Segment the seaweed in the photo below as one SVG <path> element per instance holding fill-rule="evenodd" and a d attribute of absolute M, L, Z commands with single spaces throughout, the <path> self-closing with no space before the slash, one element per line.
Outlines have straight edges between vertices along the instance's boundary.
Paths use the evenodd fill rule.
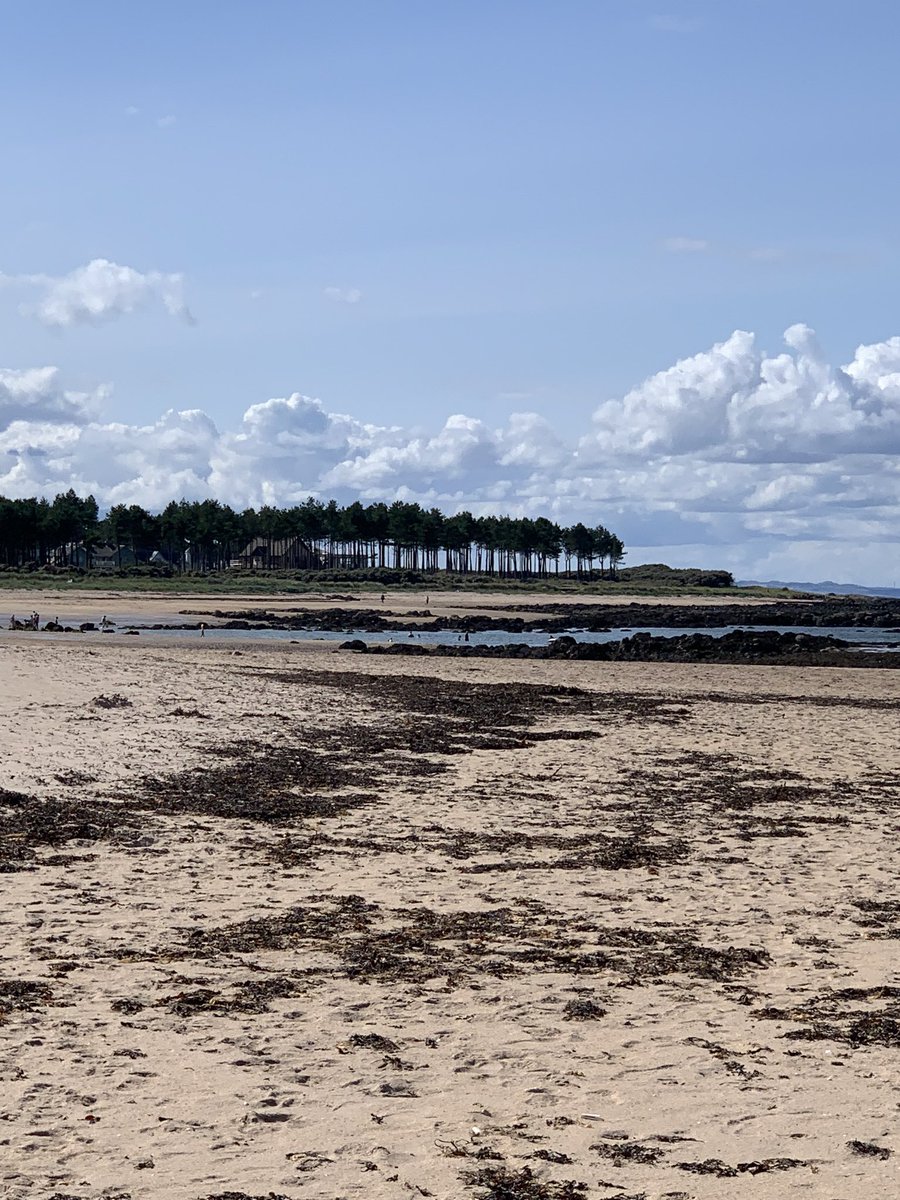
<path fill-rule="evenodd" d="M 741 1163 L 733 1166 L 714 1158 L 692 1162 L 682 1162 L 674 1164 L 679 1169 L 696 1174 L 713 1175 L 720 1178 L 735 1177 L 741 1174 L 757 1175 L 774 1171 L 784 1171 L 813 1165 L 808 1161 L 785 1157 L 778 1157 Z"/>
<path fill-rule="evenodd" d="M 390 1053 L 400 1050 L 399 1045 L 388 1038 L 373 1033 L 371 1034 L 353 1034 L 348 1041 L 351 1047 L 370 1049 L 385 1053 Z"/>
<path fill-rule="evenodd" d="M 258 1014 L 268 1011 L 271 1000 L 295 996 L 299 989 L 298 980 L 289 977 L 277 976 L 264 979 L 253 979 L 237 984 L 234 991 L 229 995 L 217 990 L 203 987 L 178 993 L 160 1000 L 159 1005 L 166 1005 L 172 1013 L 182 1017 L 190 1017 L 202 1013 L 221 1015 L 236 1013 Z"/>
<path fill-rule="evenodd" d="M 44 846 L 59 847 L 69 842 L 120 842 L 139 837 L 158 817 L 199 816 L 245 820 L 268 826 L 296 826 L 312 818 L 335 817 L 377 801 L 377 784 L 432 776 L 448 769 L 439 759 L 479 749 L 521 749 L 547 739 L 576 739 L 597 736 L 599 729 L 534 729 L 537 722 L 582 715 L 622 721 L 639 719 L 671 723 L 685 719 L 687 711 L 660 697 L 603 694 L 572 688 L 527 684 L 496 685 L 400 676 L 370 676 L 347 672 L 312 671 L 265 674 L 288 683 L 352 691 L 377 718 L 306 731 L 294 744 L 271 745 L 251 739 L 205 748 L 203 765 L 159 778 L 148 775 L 132 793 L 109 802 L 78 797 L 62 800 L 0 790 L 0 871 L 27 870 L 41 863 L 35 851 Z M 595 840 L 591 847 L 581 838 L 557 848 L 570 851 L 568 868 L 586 865 L 590 851 L 598 865 L 635 866 L 670 860 L 680 852 L 677 846 L 646 846 L 632 839 Z M 287 868 L 309 861 L 305 848 L 289 840 L 271 854 Z M 91 707 L 105 709 L 127 708 L 132 702 L 116 693 L 94 697 Z M 76 786 L 74 777 L 62 776 L 64 787 Z M 403 719 L 384 720 L 386 712 Z"/>
<path fill-rule="evenodd" d="M 557 1182 L 539 1179 L 527 1166 L 518 1171 L 502 1167 L 484 1167 L 463 1172 L 461 1178 L 467 1186 L 478 1189 L 478 1200 L 580 1200 L 587 1193 L 587 1185 L 571 1181 Z"/>
<path fill-rule="evenodd" d="M 32 1012 L 53 1002 L 53 991 L 48 984 L 42 981 L 29 981 L 17 979 L 0 979 L 0 1025 L 6 1020 L 10 1013 L 17 1011 Z"/>
<path fill-rule="evenodd" d="M 139 818 L 123 803 L 68 799 L 43 798 L 9 791 L 0 791 L 0 873 L 32 869 L 41 862 L 36 851 L 44 847 L 59 847 L 73 841 L 95 842 L 101 840 L 119 840 L 137 836 L 140 829 Z"/>
<path fill-rule="evenodd" d="M 810 1041 L 827 1040 L 842 1042 L 854 1049 L 874 1045 L 900 1049 L 900 988 L 888 984 L 873 987 L 837 989 L 813 996 L 798 1005 L 790 1007 L 767 1006 L 753 1011 L 750 1015 L 763 1020 L 793 1021 L 800 1024 L 800 1028 L 787 1031 L 783 1036 L 790 1040 Z M 889 1001 L 883 1008 L 852 1008 L 852 1004 L 870 1005 L 879 1001 Z"/>
<path fill-rule="evenodd" d="M 581 1021 L 602 1019 L 608 1011 L 589 999 L 579 998 L 568 1002 L 564 1009 L 564 1019 L 568 1021 L 575 1020 Z"/>
<path fill-rule="evenodd" d="M 874 1143 L 866 1142 L 854 1139 L 847 1142 L 847 1148 L 851 1150 L 854 1154 L 861 1156 L 886 1160 L 891 1157 L 893 1151 L 888 1148 L 880 1146 Z"/>
<path fill-rule="evenodd" d="M 443 979 L 447 988 L 473 983 L 479 976 L 510 977 L 536 971 L 556 971 L 589 976 L 616 970 L 631 982 L 681 973 L 722 982 L 770 964 L 768 952 L 758 948 L 700 945 L 690 929 L 672 927 L 638 930 L 598 925 L 586 918 L 574 924 L 538 901 L 521 899 L 500 907 L 442 912 L 425 907 L 389 909 L 349 895 L 288 909 L 281 914 L 248 919 L 222 927 L 182 929 L 180 942 L 139 953 L 139 957 L 169 961 L 181 958 L 214 959 L 221 955 L 256 955 L 260 950 L 303 954 L 296 967 L 288 961 L 289 974 L 278 976 L 272 993 L 262 984 L 245 985 L 232 995 L 216 994 L 169 998 L 185 1014 L 192 1009 L 258 1011 L 282 988 L 282 995 L 293 995 L 323 979 L 336 976 L 401 986 Z M 596 1019 L 605 1011 L 592 1001 L 574 1000 L 566 1010 L 568 1019 Z M 327 959 L 319 955 L 311 964 L 303 960 L 311 952 L 325 952 Z M 380 1035 L 354 1035 L 366 1039 Z"/>
<path fill-rule="evenodd" d="M 106 709 L 118 709 L 129 708 L 133 706 L 133 702 L 126 697 L 118 693 L 114 693 L 109 695 L 101 694 L 93 698 L 90 705 L 95 708 Z"/>
<path fill-rule="evenodd" d="M 650 1165 L 655 1165 L 663 1155 L 663 1151 L 656 1147 L 647 1146 L 637 1142 L 625 1140 L 592 1144 L 589 1148 L 596 1151 L 600 1157 L 610 1160 L 613 1166 L 620 1167 L 631 1164 Z"/>
<path fill-rule="evenodd" d="M 198 1200 L 290 1200 L 292 1199 L 284 1194 L 272 1192 L 251 1195 L 244 1192 L 231 1190 L 223 1192 L 217 1193 L 198 1198 Z"/>

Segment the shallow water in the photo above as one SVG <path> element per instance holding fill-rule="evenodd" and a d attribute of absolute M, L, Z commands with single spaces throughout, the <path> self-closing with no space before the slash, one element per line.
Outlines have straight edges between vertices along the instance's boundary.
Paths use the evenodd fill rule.
<path fill-rule="evenodd" d="M 852 643 L 861 649 L 870 647 L 882 651 L 900 650 L 900 635 L 895 631 L 858 627 L 817 628 L 802 626 L 725 626 L 712 628 L 630 627 L 594 632 L 573 628 L 564 632 L 584 643 L 609 643 L 643 632 L 658 637 L 672 637 L 693 634 L 704 634 L 719 638 L 737 629 L 803 634 L 830 635 Z M 407 634 L 401 631 L 371 632 L 351 630 L 337 631 L 269 629 L 253 630 L 237 630 L 208 627 L 205 637 L 210 640 L 246 640 L 299 642 L 313 640 L 341 642 L 352 639 L 362 640 L 368 644 L 415 643 L 426 645 L 456 645 L 464 643 L 464 635 L 454 631 L 432 631 Z M 539 631 L 519 632 L 494 630 L 469 633 L 468 644 L 474 646 L 524 645 L 542 647 L 557 635 Z M 141 627 L 141 637 L 159 636 L 195 639 L 201 635 L 195 630 L 152 630 Z"/>
<path fill-rule="evenodd" d="M 530 632 L 494 630 L 470 633 L 466 644 L 462 633 L 449 630 L 407 633 L 400 630 L 381 632 L 359 631 L 351 628 L 341 631 L 272 629 L 226 629 L 208 625 L 204 639 L 211 641 L 340 642 L 352 639 L 362 640 L 368 644 L 415 643 L 423 645 L 455 645 L 490 646 L 521 645 L 544 647 L 557 635 L 541 631 Z M 865 627 L 825 627 L 777 625 L 757 626 L 730 625 L 717 627 L 620 627 L 605 631 L 587 631 L 574 626 L 564 632 L 584 643 L 607 643 L 642 633 L 657 637 L 672 637 L 693 634 L 721 637 L 738 629 L 761 632 L 766 631 L 836 637 L 863 651 L 900 652 L 900 631 Z M 106 633 L 96 632 L 83 635 L 89 637 L 119 637 L 129 629 L 138 629 L 142 638 L 195 639 L 200 637 L 199 630 L 174 628 L 150 629 L 145 622 L 149 620 L 164 622 L 166 617 L 117 613 L 115 630 Z M 85 616 L 62 612 L 58 617 L 60 623 L 77 628 Z M 62 635 L 40 633 L 28 635 L 34 637 L 58 637 Z M 0 633 L 6 630 L 6 617 L 0 626 Z"/>

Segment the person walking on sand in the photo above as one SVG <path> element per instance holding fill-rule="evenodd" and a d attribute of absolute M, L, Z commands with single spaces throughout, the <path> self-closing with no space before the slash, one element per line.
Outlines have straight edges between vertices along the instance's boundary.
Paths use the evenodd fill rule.
<path fill-rule="evenodd" d="M 205 638 L 206 624 L 201 622 L 200 625 L 200 634 L 201 638 Z"/>
<path fill-rule="evenodd" d="M 380 600 L 382 604 L 385 602 L 385 594 L 381 593 Z"/>

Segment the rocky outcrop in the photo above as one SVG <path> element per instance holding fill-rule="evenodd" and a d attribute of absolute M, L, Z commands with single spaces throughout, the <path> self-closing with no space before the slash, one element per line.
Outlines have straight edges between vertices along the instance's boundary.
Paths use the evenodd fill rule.
<path fill-rule="evenodd" d="M 473 615 L 432 617 L 428 610 L 415 610 L 404 620 L 385 610 L 341 607 L 278 613 L 263 609 L 217 610 L 212 614 L 222 628 L 240 630 L 280 629 L 294 631 L 365 632 L 470 632 L 503 631 L 513 633 L 540 631 L 559 633 L 574 629 L 594 632 L 641 627 L 690 628 L 720 628 L 726 626 L 806 626 L 815 628 L 854 627 L 889 629 L 900 627 L 900 600 L 868 597 L 827 597 L 806 602 L 774 601 L 761 604 L 650 604 L 638 601 L 626 605 L 554 603 L 542 606 L 540 616 L 524 617 L 519 615 L 529 604 L 525 595 L 518 604 L 494 610 L 500 615 Z M 197 623 L 169 628 L 198 628 Z M 183 612 L 183 616 L 197 616 L 196 612 Z"/>
<path fill-rule="evenodd" d="M 877 666 L 900 667 L 900 654 L 859 652 L 848 642 L 831 636 L 766 630 L 736 630 L 720 637 L 704 634 L 663 637 L 642 633 L 616 641 L 601 643 L 579 642 L 575 637 L 563 636 L 552 640 L 549 645 L 537 647 L 521 643 L 493 646 L 458 645 L 427 647 L 417 643 L 367 646 L 359 640 L 342 644 L 340 648 L 375 654 L 451 657 L 591 661 L 690 662 L 851 666 Z"/>

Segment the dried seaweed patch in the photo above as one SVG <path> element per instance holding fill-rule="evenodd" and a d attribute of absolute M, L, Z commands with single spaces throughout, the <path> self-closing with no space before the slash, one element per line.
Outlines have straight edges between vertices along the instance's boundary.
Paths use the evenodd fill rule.
<path fill-rule="evenodd" d="M 518 1171 L 502 1167 L 484 1167 L 463 1172 L 461 1178 L 467 1186 L 478 1189 L 477 1194 L 478 1200 L 580 1200 L 587 1192 L 587 1184 L 571 1181 L 558 1182 L 539 1179 L 527 1166 Z"/>
<path fill-rule="evenodd" d="M 0 1025 L 4 1022 L 12 1011 L 33 1011 L 52 1002 L 53 994 L 49 985 L 41 981 L 33 981 L 6 979 L 0 979 Z"/>
<path fill-rule="evenodd" d="M 791 1021 L 801 1026 L 784 1034 L 787 1039 L 805 1041 L 828 1040 L 842 1042 L 855 1049 L 871 1045 L 900 1049 L 900 988 L 888 984 L 874 987 L 837 989 L 811 997 L 798 1005 L 790 1007 L 767 1006 L 753 1011 L 751 1015 L 766 1020 Z M 875 1002 L 889 1002 L 881 1007 L 873 1007 Z"/>

